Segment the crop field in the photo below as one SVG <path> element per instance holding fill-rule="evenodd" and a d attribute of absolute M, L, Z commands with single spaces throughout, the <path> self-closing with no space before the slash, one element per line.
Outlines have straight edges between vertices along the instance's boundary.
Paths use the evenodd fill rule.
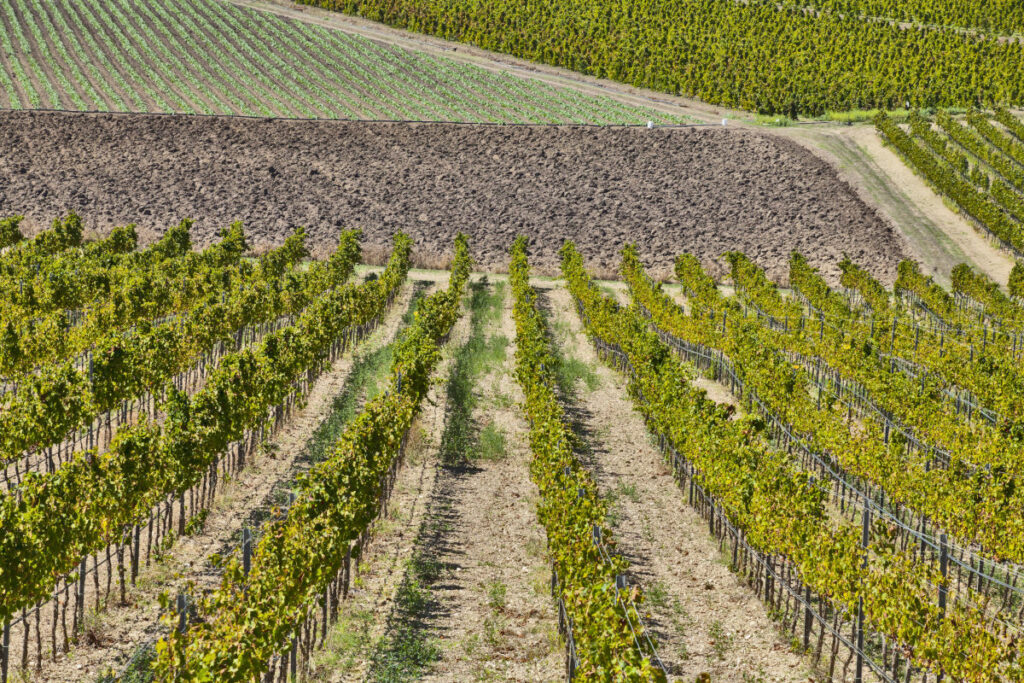
<path fill-rule="evenodd" d="M 933 120 L 916 113 L 912 114 L 905 129 L 882 115 L 877 122 L 878 129 L 906 162 L 975 225 L 1018 258 L 1024 256 L 1024 123 L 1005 109 L 998 109 L 990 115 L 973 110 L 962 120 L 940 111 Z"/>
<path fill-rule="evenodd" d="M 443 58 L 385 45 L 363 38 L 238 7 L 216 0 L 183 0 L 133 1 L 13 0 L 0 6 L 0 108 L 247 115 L 267 117 L 537 123 L 674 123 L 682 119 L 602 97 L 578 93 Z"/>
<path fill-rule="evenodd" d="M 471 250 L 480 271 L 504 270 L 508 244 L 519 232 L 531 238 L 538 272 L 557 276 L 561 239 L 572 237 L 595 266 L 614 274 L 621 246 L 633 240 L 659 272 L 670 273 L 674 246 L 695 252 L 711 267 L 728 248 L 741 248 L 763 261 L 773 277 L 784 278 L 788 251 L 799 248 L 834 281 L 843 254 L 870 262 L 878 276 L 891 285 L 900 259 L 909 255 L 899 235 L 825 163 L 794 143 L 754 131 L 725 128 L 565 128 L 335 122 L 262 121 L 208 117 L 166 117 L 13 112 L 0 116 L 0 173 L 9 180 L 0 189 L 0 201 L 27 217 L 21 226 L 28 232 L 47 226 L 53 216 L 72 209 L 82 214 L 88 225 L 103 232 L 134 222 L 147 243 L 189 215 L 196 218 L 192 235 L 199 246 L 214 243 L 219 227 L 241 219 L 255 249 L 276 246 L 294 225 L 308 226 L 308 245 L 316 251 L 333 249 L 338 228 L 357 225 L 364 229 L 367 244 L 380 254 L 388 250 L 392 233 L 403 230 L 418 242 L 421 257 L 444 253 L 458 231 L 471 235 Z"/>
<path fill-rule="evenodd" d="M 30 239 L 14 217 L 0 223 L 4 286 L 0 441 L 4 466 L 0 506 L 0 622 L 5 623 L 2 670 L 64 681 L 82 675 L 165 681 L 326 678 L 335 666 L 379 681 L 480 675 L 591 678 L 616 670 L 627 680 L 688 680 L 706 671 L 799 680 L 935 680 L 1019 680 L 1015 643 L 1023 601 L 1019 432 L 1024 421 L 1024 302 L 1019 277 L 1003 295 L 998 284 L 964 264 L 947 292 L 907 259 L 889 291 L 856 262 L 842 260 L 840 286 L 833 289 L 798 251 L 789 255 L 789 289 L 781 290 L 743 252 L 729 251 L 723 289 L 690 253 L 676 257 L 672 290 L 653 280 L 631 244 L 621 251 L 621 284 L 596 284 L 572 241 L 560 249 L 562 281 L 535 281 L 525 236 L 511 243 L 508 277 L 473 277 L 466 235 L 455 236 L 449 274 L 409 270 L 416 244 L 399 233 L 385 267 L 363 269 L 359 230 L 345 231 L 326 260 L 308 261 L 305 232 L 299 229 L 278 248 L 249 259 L 244 227 L 237 223 L 201 252 L 190 250 L 192 223 L 184 222 L 151 247 L 140 248 L 131 226 L 85 242 L 82 219 L 72 214 Z M 734 598 L 701 597 L 709 623 L 692 622 L 693 589 L 667 571 L 690 551 L 657 540 L 677 532 L 673 516 L 693 524 L 689 544 L 705 548 L 721 575 L 700 592 L 739 590 L 755 600 L 738 623 Z M 485 554 L 477 525 L 495 530 L 514 521 L 544 549 L 502 560 L 500 547 L 480 575 L 453 548 Z M 478 505 L 507 494 L 511 474 L 537 486 L 536 520 Z M 536 629 L 558 629 L 554 640 L 507 641 L 522 617 Z M 356 609 L 371 584 L 393 603 L 391 615 Z M 386 567 L 394 552 L 411 552 L 400 583 Z M 753 648 L 744 665 L 730 653 L 739 635 Z M 410 550 L 402 521 L 422 516 Z M 626 430 L 632 447 L 613 447 L 614 430 Z M 660 466 L 675 476 L 661 480 L 644 472 Z M 455 643 L 436 634 L 468 628 Z M 442 496 L 417 513 L 415 499 Z M 511 391 L 524 412 L 508 413 Z M 596 432 L 578 420 L 604 422 Z"/>
<path fill-rule="evenodd" d="M 663 92 L 695 97 L 710 103 L 769 114 L 810 115 L 878 108 L 975 106 L 981 104 L 1024 105 L 1020 73 L 1024 72 L 1024 42 L 1019 40 L 1022 24 L 1019 4 L 1005 1 L 959 0 L 839 0 L 724 2 L 717 0 L 645 0 L 625 5 L 614 0 L 541 1 L 528 6 L 516 0 L 427 2 L 420 0 L 301 0 L 309 4 L 346 12 L 414 31 L 436 35 L 523 58 Z"/>
<path fill-rule="evenodd" d="M 151 0 L 5 0 L 0 3 L 0 683 L 429 683 L 481 681 L 600 683 L 1024 683 L 1024 64 L 1024 5 L 1006 0 Z"/>

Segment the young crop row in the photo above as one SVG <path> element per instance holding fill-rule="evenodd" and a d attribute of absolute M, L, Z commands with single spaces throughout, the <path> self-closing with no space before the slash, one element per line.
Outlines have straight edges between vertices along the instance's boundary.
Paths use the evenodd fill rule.
<path fill-rule="evenodd" d="M 859 14 L 809 10 L 805 3 L 642 0 L 626 5 L 610 0 L 543 1 L 527 5 L 509 0 L 481 3 L 470 0 L 429 3 L 418 0 L 302 0 L 310 4 L 359 15 L 396 26 L 643 87 L 697 97 L 713 103 L 767 113 L 812 114 L 855 109 L 936 106 L 971 106 L 977 103 L 1020 104 L 1024 94 L 1018 74 L 1024 65 L 1024 46 L 1018 42 L 948 30 L 908 29 L 895 22 L 864 19 Z"/>
<path fill-rule="evenodd" d="M 58 578 L 74 571 L 81 559 L 123 538 L 126 531 L 141 522 L 155 504 L 189 490 L 206 476 L 229 445 L 271 421 L 279 405 L 303 394 L 332 357 L 340 352 L 351 331 L 379 318 L 404 280 L 409 267 L 410 239 L 398 234 L 393 254 L 382 276 L 358 286 L 333 284 L 302 311 L 295 324 L 266 336 L 257 347 L 226 355 L 194 397 L 171 389 L 164 407 L 166 418 L 161 424 L 145 421 L 119 429 L 108 452 L 82 451 L 50 473 L 30 473 L 19 487 L 6 493 L 0 501 L 0 623 L 12 616 L 17 609 L 45 599 Z"/>
<path fill-rule="evenodd" d="M 326 618 L 330 590 L 354 554 L 358 558 L 360 546 L 388 494 L 403 451 L 406 436 L 428 390 L 432 373 L 440 357 L 440 346 L 460 314 L 460 302 L 469 276 L 470 264 L 466 237 L 457 237 L 449 287 L 421 302 L 413 323 L 397 344 L 387 389 L 366 405 L 337 441 L 332 455 L 299 480 L 297 497 L 284 518 L 267 524 L 256 548 L 248 574 L 237 560 L 228 563 L 220 588 L 196 607 L 201 621 L 184 632 L 175 631 L 159 644 L 155 668 L 160 681 L 256 681 L 267 672 L 275 656 L 293 649 L 296 638 L 309 639 L 308 622 L 323 613 Z"/>
<path fill-rule="evenodd" d="M 649 637 L 644 631 L 635 605 L 643 601 L 640 587 L 631 587 L 629 601 L 619 596 L 627 588 L 617 583 L 629 567 L 626 559 L 615 556 L 609 562 L 596 541 L 613 548 L 615 543 L 607 531 L 601 531 L 608 511 L 592 477 L 576 458 L 573 448 L 575 439 L 559 399 L 556 380 L 557 359 L 551 351 L 547 325 L 537 305 L 536 293 L 530 285 L 525 238 L 520 237 L 512 246 L 510 268 L 516 328 L 516 378 L 525 395 L 525 411 L 530 424 L 530 442 L 533 458 L 529 471 L 541 497 L 537 515 L 545 529 L 554 573 L 553 587 L 564 615 L 571 650 L 569 655 L 572 674 L 584 681 L 618 680 L 625 681 L 665 680 L 664 671 L 653 662 Z"/>
<path fill-rule="evenodd" d="M 0 46 L 10 56 L 0 68 L 0 108 L 49 108 L 96 111 L 142 111 L 317 118 L 378 119 L 539 123 L 678 123 L 681 118 L 591 95 L 567 95 L 563 89 L 447 59 L 396 48 L 318 25 L 286 20 L 272 14 L 210 0 L 162 0 L 140 4 L 130 0 L 78 3 L 67 0 L 13 0 L 0 11 Z"/>
<path fill-rule="evenodd" d="M 730 419 L 732 412 L 707 399 L 703 391 L 690 387 L 691 376 L 635 309 L 624 309 L 600 293 L 585 271 L 579 254 L 571 244 L 563 248 L 563 272 L 590 335 L 623 355 L 630 372 L 629 393 L 653 432 L 668 442 L 676 454 L 694 467 L 697 482 L 714 498 L 731 525 L 742 531 L 744 542 L 764 554 L 792 564 L 805 586 L 848 614 L 862 614 L 868 628 L 901 645 L 899 649 L 917 665 L 959 680 L 1021 680 L 1024 675 L 1017 661 L 1016 644 L 982 613 L 962 603 L 945 605 L 936 597 L 947 581 L 937 570 L 915 561 L 912 551 L 903 551 L 892 540 L 891 530 L 883 521 L 861 529 L 859 524 L 835 519 L 829 512 L 827 487 L 809 473 L 798 469 L 788 454 L 763 445 L 765 423 L 759 418 Z M 770 354 L 770 350 L 752 349 L 753 354 Z"/>

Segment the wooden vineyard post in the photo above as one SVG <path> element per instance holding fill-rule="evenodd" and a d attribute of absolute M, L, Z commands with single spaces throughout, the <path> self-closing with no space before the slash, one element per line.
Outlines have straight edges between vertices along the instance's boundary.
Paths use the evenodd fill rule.
<path fill-rule="evenodd" d="M 181 634 L 185 633 L 188 623 L 188 613 L 187 615 L 188 601 L 186 595 L 183 593 L 178 593 L 176 604 L 178 615 L 178 621 L 177 632 Z"/>
<path fill-rule="evenodd" d="M 252 540 L 252 534 L 248 526 L 243 526 L 242 533 L 242 543 L 243 571 L 244 575 L 247 579 L 250 572 L 251 566 Z"/>
<path fill-rule="evenodd" d="M 942 617 L 945 619 L 947 598 L 947 591 L 946 582 L 948 578 L 948 542 L 946 533 L 940 534 L 940 571 L 943 577 L 943 581 L 939 588 L 938 600 L 938 604 Z M 944 673 L 940 671 L 937 675 L 937 682 L 941 683 L 944 677 Z"/>
<path fill-rule="evenodd" d="M 947 597 L 947 588 L 944 581 L 948 578 L 948 543 L 946 533 L 940 534 L 940 571 L 943 577 L 943 583 L 939 588 L 938 604 L 943 617 L 945 617 Z"/>
<path fill-rule="evenodd" d="M 856 644 L 856 658 L 855 683 L 863 683 L 863 658 L 864 636 L 864 620 L 865 622 L 863 594 L 858 598 L 857 621 Z M 866 506 L 863 511 L 863 523 L 861 544 L 864 555 L 862 563 L 862 569 L 867 569 L 867 549 L 869 536 L 870 518 L 870 511 Z"/>
<path fill-rule="evenodd" d="M 805 586 L 805 596 L 804 623 L 803 644 L 803 648 L 805 652 L 808 650 L 812 624 L 811 597 L 811 591 L 810 586 Z"/>
<path fill-rule="evenodd" d="M 77 634 L 79 627 L 84 627 L 85 605 L 86 562 L 86 559 L 83 558 L 80 565 L 78 581 L 78 588 L 76 604 L 76 616 L 73 631 Z"/>
<path fill-rule="evenodd" d="M 3 625 L 2 638 L 0 642 L 0 683 L 7 683 L 8 677 L 9 656 L 10 646 L 10 624 L 9 620 L 5 620 Z"/>
<path fill-rule="evenodd" d="M 133 587 L 136 585 L 136 581 L 138 576 L 140 555 L 141 554 L 140 535 L 141 530 L 140 526 L 136 524 L 133 531 L 134 539 L 134 550 L 131 554 L 131 582 Z"/>

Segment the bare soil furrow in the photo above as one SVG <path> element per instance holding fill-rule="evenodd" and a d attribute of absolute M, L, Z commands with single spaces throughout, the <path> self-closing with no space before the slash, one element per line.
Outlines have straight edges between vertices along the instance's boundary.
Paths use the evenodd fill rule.
<path fill-rule="evenodd" d="M 474 379 L 474 407 L 469 412 L 470 445 L 467 453 L 445 453 L 434 508 L 445 512 L 437 533 L 424 544 L 446 571 L 439 599 L 444 607 L 439 629 L 440 659 L 423 679 L 429 681 L 498 680 L 519 681 L 552 681 L 560 678 L 563 650 L 557 635 L 557 614 L 550 592 L 550 575 L 544 532 L 536 517 L 537 490 L 530 480 L 528 429 L 519 407 L 523 399 L 514 376 L 514 346 L 507 346 L 501 362 Z M 515 340 L 510 293 L 504 288 L 499 319 L 482 326 L 479 347 L 499 348 L 501 340 Z"/>

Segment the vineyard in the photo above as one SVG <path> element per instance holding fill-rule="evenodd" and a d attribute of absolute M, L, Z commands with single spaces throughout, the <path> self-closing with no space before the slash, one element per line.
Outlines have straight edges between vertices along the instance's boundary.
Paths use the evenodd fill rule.
<path fill-rule="evenodd" d="M 162 0 L 153 3 L 32 0 L 13 0 L 0 9 L 0 108 L 242 115 L 262 117 L 539 123 L 675 123 L 681 118 L 602 97 L 579 93 L 444 58 L 383 45 L 358 36 L 281 18 L 214 0 Z"/>
<path fill-rule="evenodd" d="M 985 234 L 1017 258 L 1024 256 L 1024 123 L 1005 109 L 998 108 L 991 115 L 973 110 L 962 120 L 940 111 L 933 120 L 914 112 L 904 128 L 881 113 L 876 120 L 877 129 L 907 164 L 940 194 L 954 204 L 960 213 Z M 1011 293 L 1020 297 L 1019 283 L 1021 276 L 1017 271 L 1011 277 Z"/>
<path fill-rule="evenodd" d="M 9 0 L 0 3 L 0 683 L 390 683 L 488 681 L 603 683 L 1024 683 L 1024 6 L 1017 0 L 443 0 Z"/>
<path fill-rule="evenodd" d="M 834 681 L 1022 680 L 1018 646 L 1024 600 L 1020 467 L 1024 414 L 1024 305 L 1016 279 L 1007 295 L 985 275 L 963 264 L 945 291 L 913 261 L 902 261 L 891 291 L 849 258 L 838 263 L 841 287 L 833 289 L 801 253 L 791 252 L 785 291 L 741 251 L 726 253 L 728 289 L 720 288 L 691 253 L 676 257 L 672 286 L 653 280 L 632 244 L 621 250 L 621 285 L 596 284 L 572 241 L 561 247 L 561 283 L 531 278 L 529 241 L 521 236 L 510 245 L 507 284 L 472 275 L 467 237 L 454 238 L 450 270 L 433 282 L 409 269 L 416 245 L 399 233 L 384 267 L 362 267 L 361 231 L 343 231 L 327 259 L 310 261 L 301 227 L 274 249 L 252 258 L 243 224 L 233 224 L 210 247 L 193 251 L 187 219 L 143 249 L 132 225 L 86 241 L 81 217 L 70 214 L 28 239 L 14 216 L 3 221 L 3 387 L 0 428 L 4 472 L 0 494 L 0 662 L 5 682 L 20 674 L 67 681 L 75 652 L 98 664 L 88 674 L 172 681 L 320 680 L 339 664 L 338 647 L 372 680 L 413 680 L 430 671 L 464 671 L 466 646 L 437 637 L 430 604 L 483 614 L 486 643 L 472 674 L 600 680 L 690 680 L 709 669 L 728 679 L 727 653 L 733 638 L 721 624 L 737 608 L 717 602 L 708 635 L 690 634 L 681 620 L 694 596 L 651 563 L 648 554 L 676 554 L 635 528 L 638 518 L 668 534 L 677 517 L 695 526 L 689 542 L 729 568 L 725 580 L 753 599 L 755 650 L 785 641 L 793 676 Z M 536 505 L 508 497 L 504 507 L 522 511 L 504 521 L 535 535 L 543 550 L 514 561 L 525 571 L 449 597 L 442 587 L 472 561 L 446 552 L 450 539 L 455 502 L 408 508 L 429 470 L 434 501 L 471 473 L 508 467 L 476 494 L 458 497 L 457 514 L 487 527 L 493 513 L 474 507 L 473 497 L 533 483 Z M 670 474 L 664 488 L 643 490 L 675 501 L 652 509 L 626 473 L 608 477 L 610 436 L 583 426 L 597 416 L 647 435 L 624 452 Z M 423 517 L 400 583 L 377 566 L 410 542 L 394 535 L 407 515 Z M 111 649 L 96 630 L 115 619 L 146 627 L 147 638 L 133 649 Z M 532 602 L 531 619 L 554 635 L 546 644 L 512 636 L 517 610 L 507 594 Z M 393 616 L 355 611 L 371 584 Z M 344 651 L 356 614 L 370 620 L 363 645 Z M 573 334 L 608 368 L 587 368 Z M 527 642 L 537 649 L 529 675 L 517 667 Z M 239 496 L 236 480 L 264 491 L 262 500 Z M 379 347 L 382 324 L 394 338 Z"/>
<path fill-rule="evenodd" d="M 879 108 L 976 106 L 980 104 L 1021 105 L 1024 99 L 1020 84 L 1024 43 L 999 34 L 1020 34 L 1020 7 L 1008 2 L 925 0 L 902 2 L 867 0 L 788 2 L 741 2 L 648 0 L 626 6 L 615 2 L 500 2 L 478 3 L 465 0 L 429 4 L 418 0 L 302 0 L 306 3 L 359 15 L 377 21 L 653 90 L 695 97 L 714 104 L 764 113 L 819 116 L 826 112 Z"/>

